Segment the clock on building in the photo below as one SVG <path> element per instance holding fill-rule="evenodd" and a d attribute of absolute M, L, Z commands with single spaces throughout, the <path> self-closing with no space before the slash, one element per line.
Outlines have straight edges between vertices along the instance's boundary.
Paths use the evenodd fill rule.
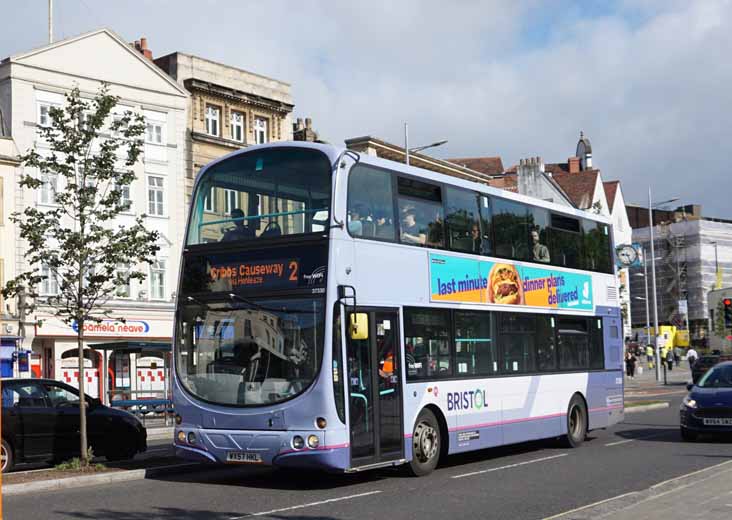
<path fill-rule="evenodd" d="M 636 249 L 631 245 L 623 245 L 616 248 L 616 253 L 618 260 L 619 264 L 624 267 L 628 267 L 635 263 L 638 259 L 638 253 Z"/>

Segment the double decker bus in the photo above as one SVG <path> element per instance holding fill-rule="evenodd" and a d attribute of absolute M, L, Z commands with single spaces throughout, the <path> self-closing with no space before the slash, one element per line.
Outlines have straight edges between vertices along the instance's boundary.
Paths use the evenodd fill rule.
<path fill-rule="evenodd" d="M 560 437 L 571 447 L 582 443 L 588 430 L 610 426 L 623 418 L 622 330 L 609 221 L 602 217 L 500 190 L 481 184 L 325 145 L 305 143 L 280 143 L 246 148 L 206 165 L 197 178 L 189 217 L 179 285 L 174 346 L 175 370 L 173 391 L 176 413 L 175 445 L 178 456 L 221 463 L 246 463 L 351 472 L 406 463 L 416 475 L 428 474 L 446 455 L 542 438 Z"/>

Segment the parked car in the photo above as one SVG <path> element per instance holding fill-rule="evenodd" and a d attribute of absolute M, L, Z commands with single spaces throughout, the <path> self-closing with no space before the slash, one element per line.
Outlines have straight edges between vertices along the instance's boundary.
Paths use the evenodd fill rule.
<path fill-rule="evenodd" d="M 694 364 L 692 368 L 692 381 L 696 384 L 707 371 L 718 363 L 724 361 L 732 361 L 732 356 L 728 355 L 721 355 L 717 354 L 715 355 L 702 355 Z"/>
<path fill-rule="evenodd" d="M 688 384 L 689 393 L 683 400 L 680 410 L 680 423 L 681 435 L 684 440 L 690 441 L 695 440 L 700 433 L 732 433 L 732 361 L 727 361 L 718 364 L 707 371 L 697 384 Z"/>
<path fill-rule="evenodd" d="M 12 469 L 16 463 L 42 461 L 60 461 L 78 455 L 80 451 L 80 399 L 78 390 L 64 383 L 46 379 L 2 379 L 2 442 L 1 461 L 3 473 Z M 89 444 L 95 455 L 103 455 L 109 460 L 120 460 L 132 458 L 139 452 L 145 451 L 147 446 L 147 433 L 140 421 L 130 413 L 105 406 L 97 399 L 86 396 L 87 410 L 87 427 Z"/>

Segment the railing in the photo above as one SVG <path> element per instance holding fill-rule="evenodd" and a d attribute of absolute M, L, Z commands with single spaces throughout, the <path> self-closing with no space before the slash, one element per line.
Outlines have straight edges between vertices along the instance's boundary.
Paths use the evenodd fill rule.
<path fill-rule="evenodd" d="M 163 417 L 166 427 L 174 414 L 174 409 L 172 400 L 167 398 L 165 391 L 140 390 L 124 390 L 126 391 L 109 392 L 109 402 L 111 407 L 127 410 L 137 416 L 145 424 L 148 419 Z M 113 399 L 113 395 L 119 396 L 120 394 L 126 397 L 122 399 Z M 141 394 L 147 394 L 143 396 L 134 397 Z"/>

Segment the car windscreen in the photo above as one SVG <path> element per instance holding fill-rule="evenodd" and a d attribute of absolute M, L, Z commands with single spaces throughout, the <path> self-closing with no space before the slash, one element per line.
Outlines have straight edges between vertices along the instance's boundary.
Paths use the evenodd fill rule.
<path fill-rule="evenodd" d="M 704 388 L 732 388 L 732 365 L 721 365 L 712 368 L 705 374 L 699 382 L 697 386 Z"/>

